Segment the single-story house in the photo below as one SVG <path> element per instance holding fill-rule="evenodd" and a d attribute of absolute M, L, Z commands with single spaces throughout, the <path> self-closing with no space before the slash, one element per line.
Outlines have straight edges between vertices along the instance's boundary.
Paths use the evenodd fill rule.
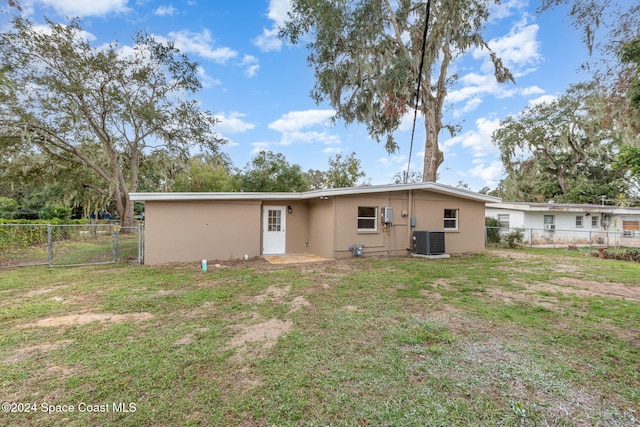
<path fill-rule="evenodd" d="M 500 224 L 500 228 L 505 231 L 519 228 L 524 230 L 524 242 L 535 245 L 596 244 L 627 246 L 640 246 L 640 208 L 635 208 L 599 205 L 578 204 L 542 203 L 518 202 L 501 202 L 486 204 L 486 216 L 496 218 Z"/>
<path fill-rule="evenodd" d="M 330 189 L 296 193 L 219 192 L 203 193 L 131 193 L 131 200 L 145 204 L 145 263 L 192 262 L 200 260 L 224 260 L 275 254 L 295 254 L 308 253 L 327 258 L 349 257 L 355 253 L 387 255 L 408 255 L 412 249 L 414 231 L 439 231 L 447 254 L 481 252 L 484 248 L 484 233 L 485 203 L 500 202 L 497 198 L 441 184 L 424 182 L 416 183 Z"/>

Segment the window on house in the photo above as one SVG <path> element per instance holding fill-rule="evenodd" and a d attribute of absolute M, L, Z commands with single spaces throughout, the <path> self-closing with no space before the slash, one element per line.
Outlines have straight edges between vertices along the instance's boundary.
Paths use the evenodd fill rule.
<path fill-rule="evenodd" d="M 444 209 L 444 230 L 458 230 L 458 217 L 459 209 Z"/>
<path fill-rule="evenodd" d="M 509 229 L 510 227 L 510 218 L 509 214 L 498 214 L 498 220 L 500 228 L 505 229 Z"/>
<path fill-rule="evenodd" d="M 544 215 L 543 220 L 544 225 L 544 229 L 550 230 L 554 230 L 555 228 L 555 219 L 554 215 Z"/>
<path fill-rule="evenodd" d="M 629 237 L 627 236 L 631 236 L 640 235 L 640 221 L 632 221 L 624 220 L 622 221 L 623 229 L 623 235 Z"/>
<path fill-rule="evenodd" d="M 576 228 L 583 228 L 583 216 L 576 216 L 576 224 L 575 222 Z"/>
<path fill-rule="evenodd" d="M 599 227 L 599 217 L 597 216 L 592 216 L 591 219 L 591 224 L 592 228 L 596 228 Z"/>
<path fill-rule="evenodd" d="M 358 231 L 376 231 L 377 227 L 377 207 L 358 207 L 358 215 L 357 219 L 358 225 Z"/>

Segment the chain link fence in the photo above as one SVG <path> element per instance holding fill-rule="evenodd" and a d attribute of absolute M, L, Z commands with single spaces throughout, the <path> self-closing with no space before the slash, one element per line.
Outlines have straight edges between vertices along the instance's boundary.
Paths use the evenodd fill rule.
<path fill-rule="evenodd" d="M 121 227 L 114 223 L 101 223 L 99 224 L 0 224 L 0 267 L 15 267 L 41 265 L 47 265 L 51 267 L 105 264 L 112 264 L 124 262 L 142 264 L 144 259 L 144 236 L 142 223 L 132 227 Z"/>
<path fill-rule="evenodd" d="M 609 248 L 640 248 L 640 233 L 636 231 L 574 230 L 519 228 L 486 227 L 485 242 L 487 247 L 519 247 L 542 248 L 586 248 L 593 253 Z"/>

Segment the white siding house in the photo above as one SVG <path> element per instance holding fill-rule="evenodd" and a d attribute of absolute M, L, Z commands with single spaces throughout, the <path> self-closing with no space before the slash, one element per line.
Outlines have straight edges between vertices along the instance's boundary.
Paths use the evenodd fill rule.
<path fill-rule="evenodd" d="M 536 245 L 597 244 L 636 247 L 640 246 L 640 208 L 623 208 L 611 206 L 572 204 L 510 202 L 490 203 L 486 205 L 486 216 L 498 219 L 503 233 L 510 229 L 524 229 L 524 243 Z"/>

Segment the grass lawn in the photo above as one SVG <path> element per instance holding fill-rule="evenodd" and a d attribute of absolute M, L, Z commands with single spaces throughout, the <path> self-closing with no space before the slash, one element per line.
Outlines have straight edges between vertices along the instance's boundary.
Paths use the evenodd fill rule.
<path fill-rule="evenodd" d="M 0 271 L 0 401 L 4 402 L 0 425 L 67 426 L 180 426 L 184 425 L 249 426 L 409 426 L 496 425 L 637 426 L 640 420 L 640 264 L 594 258 L 566 250 L 490 250 L 485 253 L 437 260 L 410 258 L 360 258 L 294 265 L 272 265 L 261 259 L 209 265 L 209 272 L 201 272 L 198 265 L 149 266 L 117 265 L 65 268 L 33 267 Z"/>

